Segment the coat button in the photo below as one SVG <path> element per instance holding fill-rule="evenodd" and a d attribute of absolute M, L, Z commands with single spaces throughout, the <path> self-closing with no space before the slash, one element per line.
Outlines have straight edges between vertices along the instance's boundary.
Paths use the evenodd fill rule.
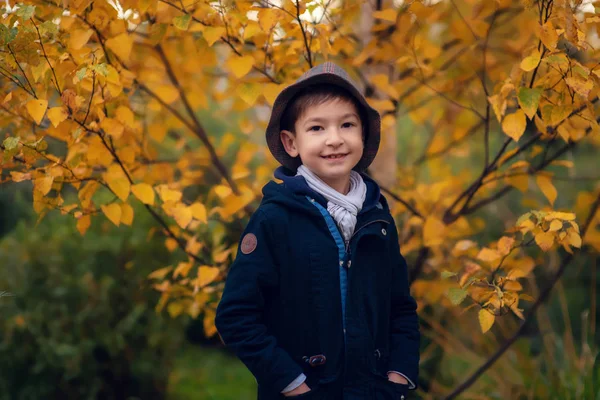
<path fill-rule="evenodd" d="M 348 268 L 352 267 L 351 266 L 351 260 L 349 260 L 348 263 Z"/>
<path fill-rule="evenodd" d="M 387 235 L 387 232 L 385 228 L 384 227 L 381 231 L 384 236 Z"/>
<path fill-rule="evenodd" d="M 403 395 L 401 395 L 401 400 L 404 400 L 405 398 L 405 396 Z"/>
<path fill-rule="evenodd" d="M 343 261 L 339 261 L 339 265 L 342 266 L 343 266 L 344 261 L 343 263 Z"/>

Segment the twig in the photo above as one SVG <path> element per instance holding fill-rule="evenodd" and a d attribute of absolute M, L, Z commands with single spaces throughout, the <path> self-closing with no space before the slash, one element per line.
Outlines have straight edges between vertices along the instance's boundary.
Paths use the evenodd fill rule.
<path fill-rule="evenodd" d="M 568 266 L 574 258 L 574 254 L 568 254 L 563 260 L 558 270 L 552 278 L 549 283 L 528 311 L 526 316 L 519 328 L 490 358 L 475 371 L 461 384 L 445 397 L 445 400 L 450 400 L 462 393 L 475 383 L 479 377 L 491 367 L 525 332 L 528 325 L 532 320 L 538 308 L 546 301 L 555 285 L 561 277 Z M 600 205 L 600 193 L 591 208 L 588 217 L 581 230 L 581 237 L 584 237 Z"/>

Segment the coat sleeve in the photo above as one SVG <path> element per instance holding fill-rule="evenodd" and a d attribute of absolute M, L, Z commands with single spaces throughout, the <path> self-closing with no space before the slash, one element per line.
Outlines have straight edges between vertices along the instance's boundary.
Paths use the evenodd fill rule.
<path fill-rule="evenodd" d="M 391 259 L 395 260 L 392 272 L 391 319 L 391 344 L 388 370 L 398 372 L 405 376 L 412 384 L 410 388 L 415 390 L 418 380 L 420 336 L 416 302 L 410 294 L 407 264 L 400 252 L 398 241 L 398 234 L 394 224 L 392 231 Z"/>
<path fill-rule="evenodd" d="M 242 236 L 236 258 L 231 267 L 227 278 L 222 298 L 217 309 L 215 323 L 218 331 L 225 345 L 233 350 L 254 376 L 259 386 L 274 393 L 279 393 L 304 372 L 285 350 L 278 346 L 277 340 L 268 330 L 263 320 L 263 311 L 268 298 L 268 293 L 278 285 L 278 272 L 271 251 L 276 245 L 273 240 L 265 214 L 259 209 L 252 217 Z M 251 239 L 244 244 L 244 238 L 248 235 L 255 235 L 255 248 Z"/>

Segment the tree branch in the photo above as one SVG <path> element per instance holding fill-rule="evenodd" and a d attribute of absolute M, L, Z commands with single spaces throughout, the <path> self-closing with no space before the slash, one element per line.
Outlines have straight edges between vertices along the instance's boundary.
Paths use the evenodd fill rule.
<path fill-rule="evenodd" d="M 474 384 L 480 376 L 488 370 L 525 332 L 528 325 L 531 321 L 538 308 L 547 300 L 554 286 L 562 276 L 567 267 L 574 258 L 574 254 L 568 254 L 563 260 L 558 270 L 552 278 L 549 283 L 528 311 L 524 321 L 521 324 L 519 328 L 491 357 L 474 372 L 461 384 L 445 397 L 445 400 L 450 400 L 462 393 Z M 588 217 L 581 230 L 581 237 L 584 237 L 600 205 L 600 193 L 591 208 Z"/>

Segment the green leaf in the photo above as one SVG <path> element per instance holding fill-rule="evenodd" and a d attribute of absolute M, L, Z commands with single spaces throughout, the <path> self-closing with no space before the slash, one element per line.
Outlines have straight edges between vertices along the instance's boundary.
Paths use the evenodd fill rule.
<path fill-rule="evenodd" d="M 3 46 L 10 43 L 11 42 L 16 38 L 18 31 L 19 30 L 15 27 L 9 29 L 9 28 L 2 24 L 0 24 L 0 46 Z"/>
<path fill-rule="evenodd" d="M 6 161 L 10 160 L 11 158 L 19 152 L 18 146 L 19 142 L 19 138 L 15 137 L 8 137 L 3 141 L 3 145 L 5 149 L 3 158 L 5 162 Z"/>
<path fill-rule="evenodd" d="M 465 299 L 467 295 L 467 291 L 464 290 L 460 288 L 450 288 L 448 292 L 448 297 L 454 306 L 461 304 L 464 299 Z"/>
<path fill-rule="evenodd" d="M 441 277 L 442 279 L 446 279 L 458 275 L 454 272 L 452 272 L 445 270 L 444 269 L 441 273 Z"/>
<path fill-rule="evenodd" d="M 3 146 L 4 146 L 6 150 L 12 150 L 16 149 L 19 143 L 19 138 L 17 137 L 7 137 L 3 142 Z"/>
<path fill-rule="evenodd" d="M 518 100 L 519 104 L 527 116 L 531 119 L 534 117 L 537 111 L 541 97 L 542 92 L 542 88 L 536 88 L 532 89 L 525 87 L 520 87 L 518 91 Z"/>
<path fill-rule="evenodd" d="M 151 30 L 149 39 L 151 44 L 154 45 L 158 44 L 166 34 L 168 25 L 164 23 L 159 23 L 161 24 L 155 24 L 153 25 Z"/>
<path fill-rule="evenodd" d="M 49 20 L 43 23 L 39 26 L 40 34 L 43 35 L 47 34 L 51 36 L 57 35 L 58 31 L 58 25 L 53 22 Z"/>
<path fill-rule="evenodd" d="M 521 215 L 516 222 L 516 226 L 520 226 L 523 222 L 529 219 L 530 219 L 531 214 L 529 211 L 528 213 Z"/>
<path fill-rule="evenodd" d="M 80 82 L 81 81 L 85 78 L 87 72 L 87 68 L 85 67 L 84 67 L 77 71 L 76 75 Z"/>
<path fill-rule="evenodd" d="M 21 4 L 17 10 L 15 14 L 19 17 L 20 17 L 24 20 L 28 20 L 32 17 L 35 12 L 35 6 L 28 6 Z"/>
<path fill-rule="evenodd" d="M 102 64 L 97 64 L 92 66 L 92 70 L 106 77 L 109 73 L 108 67 L 106 63 L 100 63 Z"/>
<path fill-rule="evenodd" d="M 180 16 L 173 18 L 173 23 L 176 28 L 186 31 L 188 29 L 191 19 L 191 15 L 187 14 L 186 15 Z"/>

